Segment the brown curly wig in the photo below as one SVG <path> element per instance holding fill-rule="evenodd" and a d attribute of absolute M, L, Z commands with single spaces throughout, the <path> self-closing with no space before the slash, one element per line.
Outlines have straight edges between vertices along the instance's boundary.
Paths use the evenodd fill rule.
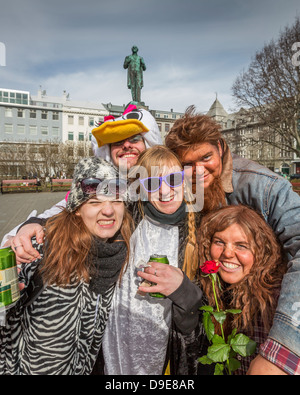
<path fill-rule="evenodd" d="M 286 270 L 286 266 L 283 261 L 280 246 L 273 231 L 260 214 L 248 207 L 240 205 L 228 206 L 214 211 L 204 216 L 198 234 L 200 263 L 211 260 L 210 249 L 214 233 L 223 231 L 233 224 L 238 224 L 243 230 L 248 239 L 254 258 L 254 263 L 249 273 L 239 282 L 231 285 L 225 284 L 221 279 L 222 291 L 217 289 L 221 309 L 241 309 L 243 313 L 233 316 L 230 326 L 242 331 L 253 333 L 254 325 L 261 321 L 266 331 L 270 329 L 277 304 L 277 299 L 273 294 L 278 294 L 283 276 Z M 205 278 L 198 272 L 199 280 L 210 305 L 214 306 L 214 300 L 211 282 L 210 278 Z M 227 321 L 227 332 L 228 334 L 230 329 Z"/>

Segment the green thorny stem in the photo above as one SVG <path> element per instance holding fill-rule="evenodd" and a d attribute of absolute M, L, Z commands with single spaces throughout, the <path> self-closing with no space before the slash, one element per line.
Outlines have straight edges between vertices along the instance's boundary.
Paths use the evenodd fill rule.
<path fill-rule="evenodd" d="M 211 277 L 213 290 L 215 301 L 218 313 L 219 312 L 220 312 L 219 306 L 217 298 L 215 286 L 216 278 L 217 274 L 215 272 L 214 274 L 209 277 Z M 225 336 L 223 328 L 223 325 L 220 323 L 219 323 L 220 325 L 222 337 L 225 342 L 226 342 Z M 230 367 L 230 366 L 228 358 L 226 362 L 227 366 L 227 370 L 228 368 L 229 375 L 233 375 L 232 374 Z"/>

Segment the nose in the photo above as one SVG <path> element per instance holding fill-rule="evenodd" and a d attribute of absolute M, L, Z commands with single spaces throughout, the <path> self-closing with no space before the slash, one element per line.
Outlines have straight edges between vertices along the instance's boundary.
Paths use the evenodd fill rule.
<path fill-rule="evenodd" d="M 235 254 L 234 246 L 231 244 L 226 244 L 223 249 L 222 255 L 227 258 L 233 257 Z"/>
<path fill-rule="evenodd" d="M 108 216 L 112 216 L 114 213 L 113 205 L 111 201 L 105 201 L 102 206 L 101 211 L 103 215 Z"/>
<path fill-rule="evenodd" d="M 160 194 L 164 196 L 169 195 L 171 188 L 164 182 L 166 181 L 162 181 L 162 182 L 161 186 L 159 190 Z"/>
<path fill-rule="evenodd" d="M 204 174 L 204 168 L 203 164 L 202 166 L 200 162 L 196 162 L 194 166 L 193 167 L 193 173 L 201 176 Z"/>
<path fill-rule="evenodd" d="M 128 148 L 127 149 L 131 147 L 132 145 L 129 140 L 125 140 L 123 143 L 122 147 L 124 148 Z"/>

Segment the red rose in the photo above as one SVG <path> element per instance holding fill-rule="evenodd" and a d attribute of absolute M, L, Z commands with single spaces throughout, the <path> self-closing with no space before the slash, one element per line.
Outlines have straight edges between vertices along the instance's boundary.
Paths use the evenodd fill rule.
<path fill-rule="evenodd" d="M 208 274 L 217 273 L 220 267 L 220 263 L 218 261 L 210 260 L 212 261 L 207 261 L 204 263 L 200 265 L 200 269 L 203 273 Z"/>

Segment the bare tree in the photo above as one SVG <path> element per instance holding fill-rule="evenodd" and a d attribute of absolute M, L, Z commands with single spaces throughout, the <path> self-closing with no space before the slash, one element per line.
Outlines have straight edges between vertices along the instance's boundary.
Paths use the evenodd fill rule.
<path fill-rule="evenodd" d="M 248 108 L 255 117 L 261 124 L 269 127 L 269 132 L 260 133 L 259 140 L 267 143 L 278 148 L 293 152 L 300 156 L 300 135 L 299 124 L 300 98 L 300 66 L 294 61 L 295 57 L 295 50 L 298 46 L 294 44 L 300 42 L 300 19 L 298 16 L 291 27 L 287 26 L 283 31 L 281 31 L 277 40 L 273 40 L 256 53 L 252 60 L 248 69 L 240 74 L 233 84 L 232 91 L 238 105 Z"/>

